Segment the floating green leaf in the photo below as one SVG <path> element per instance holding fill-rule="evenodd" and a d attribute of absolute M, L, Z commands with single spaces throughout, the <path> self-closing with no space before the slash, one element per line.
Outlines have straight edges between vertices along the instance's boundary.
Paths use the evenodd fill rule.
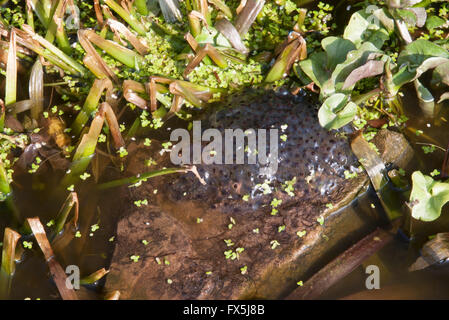
<path fill-rule="evenodd" d="M 351 102 L 347 102 L 347 98 L 345 94 L 340 93 L 336 93 L 331 96 L 325 100 L 318 113 L 319 123 L 320 121 L 321 126 L 329 130 L 332 129 L 338 129 L 352 121 L 357 111 L 357 107 L 355 103 Z"/>
<path fill-rule="evenodd" d="M 331 70 L 335 69 L 336 65 L 341 63 L 345 61 L 348 53 L 349 52 L 356 49 L 355 45 L 349 40 L 344 39 L 339 37 L 335 37 L 331 36 L 333 37 L 328 37 L 323 39 L 321 43 L 323 48 L 327 54 L 327 70 Z"/>
<path fill-rule="evenodd" d="M 366 38 L 367 34 L 373 30 L 379 30 L 380 26 L 376 17 L 367 10 L 361 10 L 356 12 L 352 15 L 348 24 L 344 31 L 343 38 L 349 40 L 354 43 L 356 47 L 359 47 Z"/>
<path fill-rule="evenodd" d="M 447 182 L 434 181 L 432 177 L 424 175 L 420 171 L 415 171 L 412 175 L 412 190 L 410 196 L 410 201 L 412 209 L 412 217 L 419 220 L 426 221 L 432 221 L 437 219 L 441 214 L 442 207 L 449 201 L 449 183 Z"/>
<path fill-rule="evenodd" d="M 396 18 L 401 19 L 409 25 L 412 26 L 416 25 L 417 21 L 417 16 L 413 11 L 406 9 L 397 9 L 394 11 Z"/>
<path fill-rule="evenodd" d="M 351 88 L 359 81 L 363 79 L 379 75 L 383 73 L 384 69 L 384 61 L 370 60 L 368 62 L 361 66 L 353 70 L 350 74 L 346 79 L 342 88 L 344 90 Z"/>
<path fill-rule="evenodd" d="M 419 80 L 415 80 L 414 82 L 420 108 L 425 116 L 431 118 L 435 117 L 437 112 L 436 111 L 434 98 L 430 91 L 424 86 L 422 84 Z"/>
<path fill-rule="evenodd" d="M 432 16 L 428 18 L 426 22 L 426 28 L 430 31 L 433 29 L 439 28 L 440 27 L 446 23 L 447 22 L 443 19 L 437 16 Z"/>
<path fill-rule="evenodd" d="M 327 63 L 327 56 L 325 52 L 318 52 L 310 55 L 309 58 L 300 62 L 299 65 L 304 73 L 318 86 L 322 89 L 324 84 L 330 77 L 330 72 L 326 69 Z"/>
<path fill-rule="evenodd" d="M 430 41 L 423 39 L 418 39 L 407 45 L 405 49 L 400 53 L 398 60 L 398 65 L 408 64 L 409 67 L 416 68 L 420 66 L 427 59 L 434 57 L 440 57 L 444 58 L 449 59 L 449 52 L 445 49 L 438 45 Z"/>
<path fill-rule="evenodd" d="M 446 92 L 441 95 L 439 101 L 438 99 L 438 103 L 440 103 L 444 101 L 449 99 L 449 92 Z"/>
<path fill-rule="evenodd" d="M 390 36 L 387 30 L 383 28 L 380 29 L 375 31 L 372 31 L 366 38 L 366 42 L 369 42 L 379 49 L 381 49 L 386 41 L 390 38 Z"/>
<path fill-rule="evenodd" d="M 336 67 L 332 74 L 332 82 L 334 83 L 336 91 L 340 91 L 343 87 L 344 83 L 353 70 L 365 64 L 368 60 L 372 60 L 380 56 L 382 56 L 382 52 L 373 44 L 369 42 L 364 42 L 359 48 L 348 53 L 347 58 L 344 62 L 336 66 Z"/>
<path fill-rule="evenodd" d="M 443 85 L 448 85 L 449 87 L 449 61 L 444 63 L 437 66 L 434 70 L 432 74 L 432 79 L 431 81 L 432 85 L 439 87 Z"/>

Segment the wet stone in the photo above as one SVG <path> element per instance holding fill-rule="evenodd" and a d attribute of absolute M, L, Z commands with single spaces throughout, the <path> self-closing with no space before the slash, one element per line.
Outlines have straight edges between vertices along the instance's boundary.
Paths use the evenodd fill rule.
<path fill-rule="evenodd" d="M 310 97 L 270 92 L 253 92 L 249 94 L 231 97 L 226 105 L 212 109 L 202 120 L 202 129 L 216 128 L 222 131 L 229 128 L 279 129 L 279 135 L 286 134 L 288 139 L 279 141 L 279 162 L 276 174 L 267 178 L 259 175 L 259 165 L 196 165 L 207 185 L 202 184 L 193 173 L 167 175 L 150 179 L 137 188 L 120 187 L 114 201 L 109 206 L 112 214 L 120 214 L 114 252 L 105 290 L 120 290 L 122 299 L 196 299 L 279 298 L 289 293 L 299 280 L 304 280 L 353 241 L 361 238 L 382 220 L 376 211 L 369 212 L 347 209 L 366 189 L 369 183 L 366 174 L 361 170 L 355 178 L 345 179 L 345 171 L 356 171 L 359 164 L 350 149 L 348 140 L 342 132 L 328 132 L 320 127 L 317 117 L 317 106 Z M 129 175 L 171 166 L 168 154 L 159 154 L 160 145 L 156 142 L 149 148 L 139 144 L 130 146 L 127 166 Z M 400 134 L 382 130 L 381 139 L 374 140 L 384 160 L 391 162 L 407 159 L 410 147 Z M 150 157 L 159 163 L 149 168 L 143 164 Z M 270 193 L 264 194 L 259 187 L 268 181 Z M 147 198 L 148 204 L 137 207 L 133 202 Z M 291 191 L 284 189 L 287 181 L 294 181 Z M 283 200 L 278 206 L 273 206 L 272 199 Z M 140 256 L 136 263 L 130 256 Z"/>

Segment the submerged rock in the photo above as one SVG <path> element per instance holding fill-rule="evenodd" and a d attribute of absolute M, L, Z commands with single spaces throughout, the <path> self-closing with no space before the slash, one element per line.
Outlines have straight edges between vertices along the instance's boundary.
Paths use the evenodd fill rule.
<path fill-rule="evenodd" d="M 242 97 L 236 95 L 222 110 L 213 109 L 202 123 L 202 128 L 233 129 L 279 129 L 279 134 L 287 136 L 279 141 L 279 160 L 277 173 L 267 177 L 259 176 L 259 164 L 227 165 L 196 165 L 200 174 L 206 182 L 205 186 L 192 173 L 163 176 L 149 180 L 136 188 L 123 188 L 109 207 L 122 214 L 117 229 L 116 246 L 106 284 L 106 290 L 120 290 L 123 299 L 202 299 L 277 298 L 282 297 L 294 288 L 297 281 L 304 280 L 354 241 L 379 224 L 382 219 L 371 206 L 354 209 L 355 199 L 366 190 L 369 181 L 363 170 L 349 179 L 344 175 L 356 170 L 358 164 L 342 132 L 330 132 L 320 127 L 317 119 L 316 105 L 306 97 L 299 97 L 284 93 L 265 92 Z M 151 148 L 136 145 L 130 147 L 127 166 L 131 175 L 154 169 L 145 167 L 144 162 L 151 157 L 158 162 L 158 167 L 171 166 L 167 154 L 161 155 L 157 144 L 153 143 Z M 385 131 L 374 140 L 384 160 L 406 162 L 411 149 L 400 134 Z M 133 206 L 134 201 L 147 199 L 149 205 Z M 140 256 L 135 263 L 130 256 Z M 394 149 L 394 160 L 389 154 Z M 341 211 L 349 203 L 354 204 Z"/>

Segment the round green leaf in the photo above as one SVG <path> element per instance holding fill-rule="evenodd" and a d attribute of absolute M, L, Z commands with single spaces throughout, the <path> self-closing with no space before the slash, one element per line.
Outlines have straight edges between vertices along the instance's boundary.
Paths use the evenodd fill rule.
<path fill-rule="evenodd" d="M 329 130 L 333 129 L 337 129 L 342 127 L 352 121 L 357 111 L 357 107 L 355 103 L 351 102 L 347 103 L 347 99 L 345 94 L 338 93 L 334 94 L 325 100 L 318 113 L 319 121 L 321 126 Z"/>
<path fill-rule="evenodd" d="M 349 40 L 338 37 L 330 36 L 332 37 L 327 37 L 323 39 L 321 43 L 323 48 L 327 54 L 327 58 L 328 70 L 332 70 L 335 69 L 336 65 L 341 63 L 345 61 L 348 53 L 349 52 L 356 49 L 355 45 Z"/>
<path fill-rule="evenodd" d="M 412 217 L 419 220 L 426 221 L 432 221 L 437 219 L 441 214 L 442 207 L 449 201 L 449 183 L 445 182 L 434 181 L 430 176 L 423 175 L 420 171 L 415 171 L 412 175 L 412 190 L 410 196 L 410 201 L 412 208 Z"/>

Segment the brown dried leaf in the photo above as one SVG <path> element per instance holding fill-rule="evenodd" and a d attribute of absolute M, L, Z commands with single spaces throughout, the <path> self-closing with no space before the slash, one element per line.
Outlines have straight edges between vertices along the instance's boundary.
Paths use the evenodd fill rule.
<path fill-rule="evenodd" d="M 133 47 L 142 55 L 146 55 L 148 53 L 149 49 L 147 45 L 141 41 L 124 25 L 118 21 L 113 19 L 107 19 L 106 24 L 110 27 L 113 32 L 117 32 L 123 36 L 126 40 L 130 42 Z"/>
<path fill-rule="evenodd" d="M 115 83 L 120 83 L 117 77 L 115 74 L 101 57 L 87 38 L 85 34 L 85 30 L 78 30 L 78 38 L 81 45 L 84 49 L 86 51 L 87 55 L 93 57 L 84 61 L 88 67 L 92 67 L 91 71 L 96 74 L 97 78 L 99 75 L 98 73 L 108 78 Z"/>
<path fill-rule="evenodd" d="M 235 23 L 235 27 L 241 36 L 243 36 L 247 33 L 249 29 L 256 19 L 258 15 L 262 9 L 265 3 L 265 0 L 247 0 L 243 8 L 238 15 Z M 241 6 L 243 1 L 240 6 Z"/>
<path fill-rule="evenodd" d="M 59 292 L 63 300 L 78 300 L 76 293 L 73 289 L 68 288 L 67 283 L 68 283 L 65 271 L 61 266 L 56 260 L 52 249 L 47 237 L 43 226 L 38 217 L 33 218 L 28 218 L 27 221 L 34 235 L 36 240 L 44 255 L 50 270 L 50 272 L 55 282 Z"/>
<path fill-rule="evenodd" d="M 344 90 L 349 88 L 356 84 L 360 80 L 378 75 L 382 74 L 384 70 L 384 66 L 385 62 L 383 61 L 371 60 L 363 65 L 353 70 L 346 79 L 342 88 Z"/>
<path fill-rule="evenodd" d="M 237 30 L 231 22 L 226 19 L 222 18 L 224 19 L 219 19 L 215 24 L 215 28 L 228 40 L 235 49 L 243 54 L 247 54 L 249 51 L 243 43 L 240 35 Z"/>
<path fill-rule="evenodd" d="M 145 109 L 149 108 L 148 107 L 148 102 L 138 94 L 144 94 L 145 92 L 145 87 L 141 83 L 131 80 L 125 80 L 123 83 L 123 95 L 126 100 L 131 103 L 132 103 L 140 108 Z"/>
<path fill-rule="evenodd" d="M 114 112 L 111 107 L 107 102 L 103 102 L 100 106 L 99 110 L 99 114 L 105 118 L 114 141 L 114 145 L 116 149 L 118 149 L 124 146 L 125 144 L 120 131 L 117 119 Z"/>

